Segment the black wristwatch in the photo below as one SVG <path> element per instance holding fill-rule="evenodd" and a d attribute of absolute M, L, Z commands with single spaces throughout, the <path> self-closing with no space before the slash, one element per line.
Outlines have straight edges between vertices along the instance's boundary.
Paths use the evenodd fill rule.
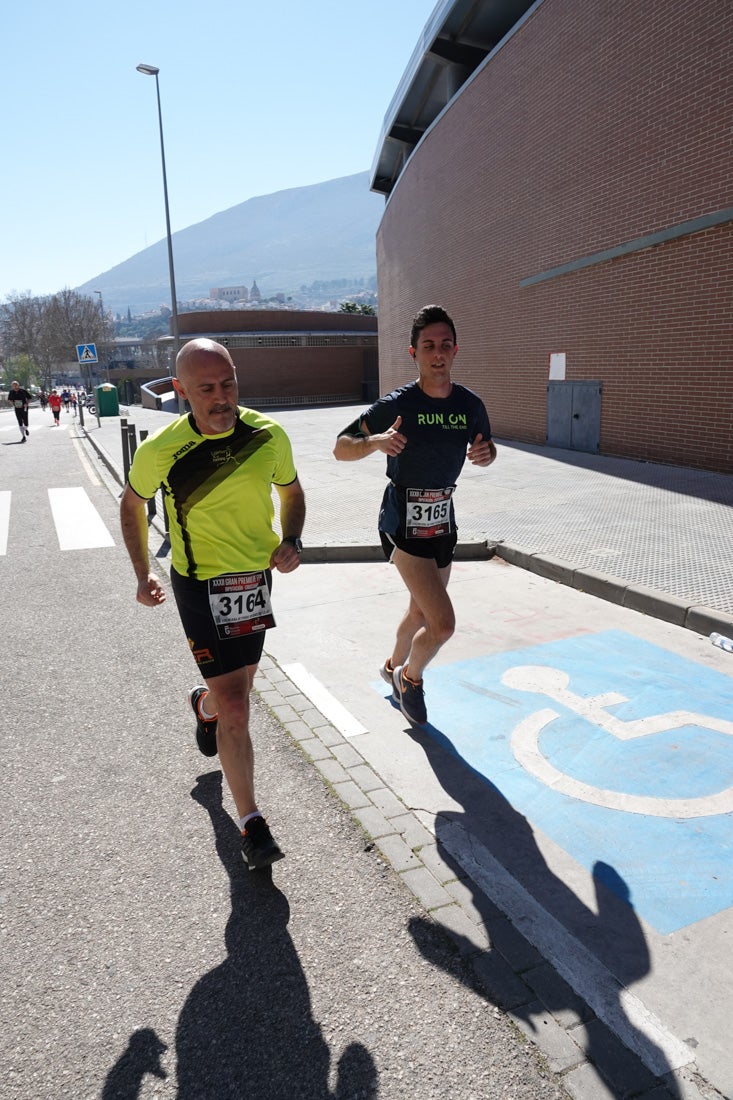
<path fill-rule="evenodd" d="M 282 542 L 291 544 L 299 555 L 301 554 L 303 549 L 303 545 L 300 537 L 296 536 L 287 536 L 282 538 Z"/>

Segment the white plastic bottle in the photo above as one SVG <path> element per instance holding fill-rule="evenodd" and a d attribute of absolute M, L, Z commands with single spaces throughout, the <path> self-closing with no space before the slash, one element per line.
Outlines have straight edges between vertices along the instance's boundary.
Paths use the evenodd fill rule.
<path fill-rule="evenodd" d="M 727 651 L 733 652 L 733 639 L 732 639 L 714 631 L 710 636 L 711 643 L 716 646 Z"/>

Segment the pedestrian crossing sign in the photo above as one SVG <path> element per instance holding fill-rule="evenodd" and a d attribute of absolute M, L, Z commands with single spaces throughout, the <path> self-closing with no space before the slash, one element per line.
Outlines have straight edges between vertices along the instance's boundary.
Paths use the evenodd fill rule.
<path fill-rule="evenodd" d="M 98 361 L 96 346 L 93 342 L 88 344 L 80 344 L 76 346 L 78 362 L 80 363 L 97 363 Z"/>

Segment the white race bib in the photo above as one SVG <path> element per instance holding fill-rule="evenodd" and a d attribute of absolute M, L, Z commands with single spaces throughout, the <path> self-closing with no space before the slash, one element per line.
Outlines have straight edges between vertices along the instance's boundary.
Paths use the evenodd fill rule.
<path fill-rule="evenodd" d="M 452 531 L 451 512 L 451 498 L 456 486 L 450 486 L 440 489 L 406 489 L 406 518 L 405 537 L 410 538 L 432 538 L 448 534 Z"/>
<path fill-rule="evenodd" d="M 218 634 L 221 639 L 232 638 L 275 627 L 266 575 L 264 570 L 250 573 L 234 574 L 213 578 L 208 581 L 209 603 Z"/>

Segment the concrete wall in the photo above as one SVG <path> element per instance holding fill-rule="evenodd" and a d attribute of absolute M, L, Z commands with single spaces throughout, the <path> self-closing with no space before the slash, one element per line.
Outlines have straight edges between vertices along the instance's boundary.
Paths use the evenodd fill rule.
<path fill-rule="evenodd" d="M 445 110 L 417 148 L 390 197 L 377 237 L 381 387 L 385 391 L 413 376 L 406 352 L 412 315 L 428 301 L 443 304 L 456 320 L 460 349 L 455 375 L 484 396 L 496 436 L 544 443 L 549 352 L 566 352 L 567 380 L 600 380 L 603 386 L 600 451 L 629 457 L 733 471 L 733 234 L 730 220 L 663 241 L 654 235 L 733 207 L 733 6 L 714 0 L 619 0 L 545 0 Z M 660 243 L 546 278 L 555 269 L 647 237 Z"/>

